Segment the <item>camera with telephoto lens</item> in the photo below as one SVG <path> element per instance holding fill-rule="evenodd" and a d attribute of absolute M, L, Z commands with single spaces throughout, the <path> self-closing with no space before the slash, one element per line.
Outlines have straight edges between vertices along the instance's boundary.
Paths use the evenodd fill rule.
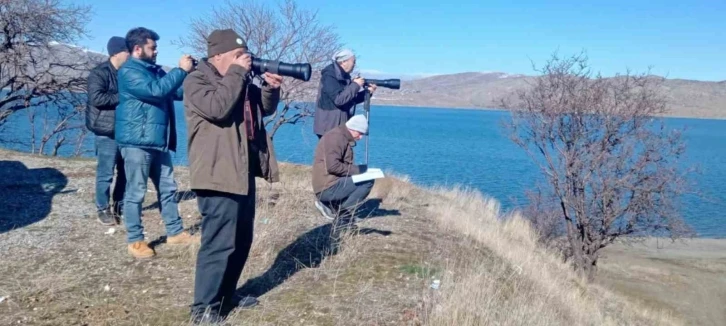
<path fill-rule="evenodd" d="M 369 86 L 372 84 L 381 87 L 392 89 L 400 89 L 400 79 L 365 79 L 364 87 L 365 86 Z"/>
<path fill-rule="evenodd" d="M 260 75 L 266 72 L 294 78 L 305 81 L 309 81 L 312 69 L 310 63 L 298 63 L 294 64 L 271 60 L 261 59 L 254 56 L 252 58 L 252 71 L 256 74 Z"/>
<path fill-rule="evenodd" d="M 261 59 L 253 56 L 252 59 L 252 70 L 255 74 L 260 75 L 266 72 L 294 78 L 305 81 L 309 81 L 312 69 L 310 63 L 303 63 L 293 64 L 272 60 Z M 198 65 L 198 60 L 191 57 L 194 68 Z"/>

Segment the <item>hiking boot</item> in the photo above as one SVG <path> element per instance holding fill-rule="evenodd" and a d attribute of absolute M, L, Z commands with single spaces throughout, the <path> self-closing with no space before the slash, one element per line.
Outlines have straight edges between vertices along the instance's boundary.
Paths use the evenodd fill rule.
<path fill-rule="evenodd" d="M 145 241 L 138 241 L 128 245 L 128 252 L 134 257 L 140 259 L 145 259 L 153 257 L 155 254 L 154 250 L 149 247 Z"/>
<path fill-rule="evenodd" d="M 333 220 L 335 217 L 335 215 L 331 208 L 324 204 L 320 201 L 316 199 L 315 202 L 315 206 L 322 216 L 329 220 Z"/>
<path fill-rule="evenodd" d="M 116 224 L 116 221 L 112 213 L 107 209 L 98 212 L 98 220 L 102 225 L 111 226 Z"/>
<path fill-rule="evenodd" d="M 194 243 L 197 244 L 201 244 L 201 236 L 192 236 L 188 231 L 184 231 L 174 236 L 167 237 L 166 243 L 172 245 L 190 244 Z"/>

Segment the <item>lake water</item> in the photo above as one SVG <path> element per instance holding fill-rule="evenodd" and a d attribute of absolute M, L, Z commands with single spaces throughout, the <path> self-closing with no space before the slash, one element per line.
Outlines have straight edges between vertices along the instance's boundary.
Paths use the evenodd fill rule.
<path fill-rule="evenodd" d="M 500 123 L 509 117 L 505 111 L 490 111 L 377 106 L 371 108 L 369 146 L 369 165 L 409 176 L 414 183 L 429 186 L 439 185 L 444 186 L 462 185 L 472 187 L 501 201 L 503 209 L 507 210 L 524 201 L 524 191 L 533 185 L 539 177 L 539 172 L 521 149 L 516 147 L 505 135 Z M 688 127 L 684 135 L 689 148 L 682 162 L 684 166 L 697 165 L 701 174 L 693 175 L 691 180 L 704 198 L 688 197 L 684 199 L 682 212 L 687 222 L 693 227 L 700 237 L 717 238 L 726 238 L 726 120 L 712 120 L 669 118 L 667 124 L 674 128 Z M 305 124 L 283 126 L 274 137 L 278 160 L 309 165 L 318 139 L 312 132 L 312 120 L 308 120 Z M 186 132 L 181 103 L 177 103 L 177 115 L 180 147 L 173 157 L 176 164 L 187 165 Z M 12 137 L 21 142 L 29 127 L 27 118 L 18 113 L 0 136 L 3 140 Z M 356 149 L 357 160 L 363 164 L 365 143 L 361 141 Z M 89 136 L 84 146 L 92 156 L 93 136 Z M 27 150 L 27 145 L 11 144 L 11 148 Z"/>

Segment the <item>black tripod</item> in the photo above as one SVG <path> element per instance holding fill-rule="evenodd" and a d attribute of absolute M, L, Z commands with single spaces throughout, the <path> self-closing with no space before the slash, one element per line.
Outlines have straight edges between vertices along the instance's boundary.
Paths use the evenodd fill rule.
<path fill-rule="evenodd" d="M 371 95 L 368 89 L 367 88 L 364 90 L 365 94 L 364 109 L 366 118 L 367 119 L 369 128 L 368 129 L 368 135 L 366 136 L 365 147 L 365 163 L 366 169 L 368 166 L 369 158 L 369 152 L 368 148 L 369 146 L 370 124 L 369 114 L 370 108 L 370 101 Z"/>

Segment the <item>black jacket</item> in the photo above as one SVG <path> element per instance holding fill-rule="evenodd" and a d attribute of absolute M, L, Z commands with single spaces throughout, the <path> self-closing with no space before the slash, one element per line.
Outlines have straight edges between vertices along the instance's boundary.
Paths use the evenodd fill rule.
<path fill-rule="evenodd" d="M 352 82 L 351 75 L 345 72 L 335 61 L 321 71 L 321 77 L 313 128 L 315 133 L 319 135 L 323 135 L 328 131 L 337 127 L 345 123 L 354 113 L 354 105 L 361 103 L 365 100 L 365 95 L 358 84 Z"/>
<path fill-rule="evenodd" d="M 115 109 L 119 103 L 119 99 L 117 83 L 117 70 L 108 60 L 93 68 L 90 72 L 87 79 L 87 89 L 88 97 L 86 115 L 86 127 L 95 134 L 114 138 Z"/>

